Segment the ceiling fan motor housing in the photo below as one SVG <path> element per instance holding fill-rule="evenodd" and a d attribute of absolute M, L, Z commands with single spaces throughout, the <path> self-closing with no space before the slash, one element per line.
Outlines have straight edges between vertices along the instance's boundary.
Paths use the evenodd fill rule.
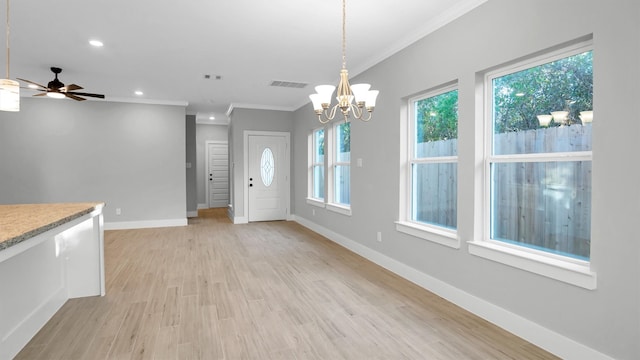
<path fill-rule="evenodd" d="M 51 71 L 55 74 L 55 79 L 49 82 L 48 81 L 48 86 L 47 86 L 50 90 L 57 91 L 61 88 L 64 87 L 64 83 L 58 80 L 58 74 L 62 72 L 61 68 L 54 67 L 50 67 Z"/>

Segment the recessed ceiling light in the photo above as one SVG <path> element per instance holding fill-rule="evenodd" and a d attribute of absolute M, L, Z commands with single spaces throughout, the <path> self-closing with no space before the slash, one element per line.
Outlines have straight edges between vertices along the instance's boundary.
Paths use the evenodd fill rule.
<path fill-rule="evenodd" d="M 215 120 L 215 117 L 214 116 L 210 116 L 209 119 L 210 120 Z"/>
<path fill-rule="evenodd" d="M 139 91 L 135 91 L 135 94 L 139 96 L 143 95 L 144 93 L 143 92 L 138 90 Z"/>
<path fill-rule="evenodd" d="M 89 40 L 90 45 L 94 46 L 95 47 L 101 47 L 105 45 L 101 42 L 101 41 L 93 39 L 95 40 Z"/>
<path fill-rule="evenodd" d="M 34 84 L 29 84 L 28 87 L 32 89 L 38 89 L 38 86 Z"/>

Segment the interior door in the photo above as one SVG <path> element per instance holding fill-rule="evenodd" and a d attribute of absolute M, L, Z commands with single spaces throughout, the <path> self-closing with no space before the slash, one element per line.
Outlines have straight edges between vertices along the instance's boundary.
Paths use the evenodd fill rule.
<path fill-rule="evenodd" d="M 289 170 L 286 153 L 287 149 L 286 136 L 268 135 L 249 135 L 248 140 L 248 216 L 248 221 L 260 221 L 285 220 L 287 216 L 287 197 Z"/>
<path fill-rule="evenodd" d="M 220 143 L 207 143 L 208 165 L 208 189 L 209 207 L 212 208 L 227 207 L 229 203 L 229 184 L 228 147 L 227 143 L 220 142 Z"/>

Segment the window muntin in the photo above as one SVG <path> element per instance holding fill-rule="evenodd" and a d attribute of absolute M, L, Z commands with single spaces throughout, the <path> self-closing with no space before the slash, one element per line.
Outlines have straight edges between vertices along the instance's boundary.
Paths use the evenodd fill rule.
<path fill-rule="evenodd" d="M 410 100 L 411 110 L 410 118 L 411 126 L 409 168 L 410 173 L 409 220 L 423 225 L 434 226 L 453 230 L 457 229 L 457 137 L 458 115 L 458 91 L 450 87 Z"/>
<path fill-rule="evenodd" d="M 332 165 L 333 171 L 333 202 L 339 205 L 346 206 L 350 206 L 350 138 L 351 132 L 350 127 L 351 123 L 347 122 L 343 122 L 333 126 L 334 134 L 334 160 Z"/>
<path fill-rule="evenodd" d="M 591 186 L 591 123 L 581 116 L 581 112 L 592 111 L 593 94 L 592 51 L 583 45 L 554 54 L 542 60 L 531 61 L 509 70 L 503 70 L 487 75 L 488 111 L 488 147 L 486 161 L 487 211 L 489 215 L 485 233 L 489 240 L 539 254 L 559 255 L 570 260 L 588 261 L 590 256 Z M 554 113 L 549 125 L 543 123 L 544 117 Z M 558 116 L 557 111 L 566 111 Z"/>

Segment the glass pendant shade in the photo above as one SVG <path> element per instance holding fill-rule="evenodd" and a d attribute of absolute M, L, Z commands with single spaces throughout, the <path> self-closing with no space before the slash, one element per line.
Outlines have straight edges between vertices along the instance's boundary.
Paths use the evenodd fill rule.
<path fill-rule="evenodd" d="M 319 95 L 319 99 L 322 104 L 330 104 L 333 93 L 335 89 L 335 86 L 331 85 L 320 85 L 315 87 L 315 89 L 318 95 Z"/>
<path fill-rule="evenodd" d="M 322 105 L 321 98 L 319 94 L 312 94 L 308 96 L 312 102 L 314 110 L 317 111 L 321 111 L 322 109 Z"/>
<path fill-rule="evenodd" d="M 18 82 L 13 80 L 7 79 L 0 79 L 0 111 L 20 111 L 20 86 Z"/>
<path fill-rule="evenodd" d="M 357 103 L 361 103 L 366 101 L 367 94 L 371 86 L 370 84 L 353 84 L 355 85 L 351 85 L 351 89 L 355 97 L 356 104 Z"/>
<path fill-rule="evenodd" d="M 379 91 L 377 90 L 371 90 L 367 92 L 366 101 L 366 107 L 369 108 L 375 107 L 376 103 L 377 95 L 378 97 Z"/>
<path fill-rule="evenodd" d="M 47 92 L 46 96 L 57 99 L 61 99 L 65 98 L 65 95 L 59 92 Z"/>

